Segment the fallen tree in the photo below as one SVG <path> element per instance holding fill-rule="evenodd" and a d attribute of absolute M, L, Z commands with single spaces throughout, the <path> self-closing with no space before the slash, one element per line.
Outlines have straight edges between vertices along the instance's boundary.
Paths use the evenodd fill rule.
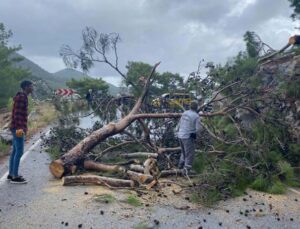
<path fill-rule="evenodd" d="M 213 104 L 213 111 L 201 113 L 205 133 L 209 138 L 198 139 L 195 167 L 201 175 L 200 184 L 207 184 L 200 187 L 208 187 L 204 192 L 208 196 L 217 192 L 226 197 L 235 191 L 243 191 L 247 185 L 260 190 L 274 192 L 284 190 L 284 185 L 294 182 L 293 167 L 299 167 L 299 132 L 289 130 L 297 130 L 299 126 L 296 121 L 294 111 L 299 109 L 299 89 L 292 82 L 298 82 L 300 60 L 297 56 L 276 60 L 257 66 L 257 60 L 242 53 L 231 62 L 223 66 L 210 65 L 207 79 L 201 79 L 200 70 L 189 77 L 190 85 L 186 86 L 187 90 L 202 90 L 204 98 L 210 95 L 211 100 L 199 107 L 202 112 L 206 106 Z M 159 166 L 161 171 L 151 170 L 152 163 L 142 165 L 141 162 L 126 164 L 126 170 L 124 174 L 137 184 L 148 183 L 150 188 L 157 183 L 159 177 L 171 175 L 181 175 L 182 171 L 174 169 L 177 164 L 170 159 L 180 150 L 177 144 L 165 144 L 161 139 L 170 137 L 176 140 L 170 133 L 174 132 L 174 125 L 169 126 L 164 123 L 181 116 L 181 112 L 176 112 L 169 109 L 152 109 L 146 99 L 155 69 L 158 64 L 153 67 L 148 77 L 143 78 L 143 89 L 134 105 L 127 107 L 126 115 L 116 123 L 109 123 L 93 132 L 57 160 L 53 161 L 50 165 L 50 169 L 53 175 L 58 178 L 69 174 L 81 167 L 99 171 L 119 172 L 118 164 L 106 167 L 103 155 L 110 151 L 112 156 L 115 150 L 120 148 L 129 159 L 138 156 L 156 156 L 158 164 L 163 156 L 165 160 L 164 165 Z M 117 141 L 109 141 L 108 137 L 124 132 L 127 138 L 121 138 Z M 288 65 L 296 74 L 289 74 L 287 70 L 280 74 L 276 74 Z M 90 152 L 98 144 L 104 146 L 94 154 Z M 155 132 L 160 139 L 150 138 L 157 129 L 162 131 Z M 150 119 L 156 125 L 152 128 L 146 121 Z M 89 161 L 93 159 L 102 163 L 98 164 Z M 131 131 L 134 125 L 139 131 Z M 117 157 L 122 158 L 121 152 Z M 146 155 L 140 153 L 146 151 Z"/>
<path fill-rule="evenodd" d="M 78 165 L 83 165 L 85 158 L 85 154 L 93 148 L 102 141 L 109 137 L 119 133 L 126 129 L 130 124 L 136 120 L 143 118 L 170 118 L 179 117 L 182 115 L 179 113 L 173 113 L 151 114 L 140 114 L 138 113 L 141 107 L 148 92 L 149 87 L 151 83 L 151 79 L 157 67 L 161 63 L 156 63 L 151 72 L 147 78 L 143 91 L 141 95 L 138 99 L 132 110 L 123 118 L 119 122 L 115 123 L 110 123 L 95 131 L 85 138 L 67 153 L 65 154 L 59 159 L 51 162 L 49 168 L 54 177 L 60 178 L 64 175 L 71 173 Z"/>

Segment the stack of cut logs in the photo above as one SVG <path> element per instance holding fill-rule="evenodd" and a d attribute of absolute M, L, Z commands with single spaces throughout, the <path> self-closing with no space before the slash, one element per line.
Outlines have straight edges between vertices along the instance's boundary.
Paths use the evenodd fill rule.
<path fill-rule="evenodd" d="M 127 179 L 121 179 L 104 176 L 92 175 L 73 175 L 77 169 L 77 165 L 68 166 L 60 160 L 53 161 L 50 165 L 50 170 L 53 175 L 57 178 L 62 178 L 63 185 L 86 184 L 102 185 L 110 188 L 127 187 L 136 187 L 143 186 L 148 189 L 150 189 L 156 185 L 160 177 L 164 177 L 174 175 L 178 176 L 182 175 L 182 170 L 176 169 L 159 171 L 157 165 L 157 161 L 158 153 L 138 152 L 135 153 L 121 154 L 121 157 L 129 159 L 128 161 L 122 163 L 114 164 L 106 164 L 97 162 L 90 160 L 86 160 L 82 163 L 85 170 L 99 172 L 111 172 L 119 174 Z M 138 160 L 133 158 L 139 158 L 141 157 L 148 157 L 143 164 Z"/>

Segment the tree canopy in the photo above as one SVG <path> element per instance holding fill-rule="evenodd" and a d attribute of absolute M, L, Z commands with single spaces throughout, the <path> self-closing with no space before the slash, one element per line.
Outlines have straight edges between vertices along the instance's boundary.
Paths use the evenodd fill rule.
<path fill-rule="evenodd" d="M 0 23 L 0 80 L 1 84 L 0 85 L 0 107 L 5 107 L 7 104 L 9 98 L 13 96 L 18 90 L 20 81 L 30 75 L 29 72 L 19 68 L 14 67 L 13 64 L 14 63 L 21 60 L 20 58 L 13 58 L 13 54 L 21 49 L 21 46 L 13 47 L 9 47 L 8 44 L 9 39 L 12 37 L 12 32 L 9 30 L 7 31 L 3 23 Z"/>
<path fill-rule="evenodd" d="M 291 18 L 294 20 L 300 19 L 300 1 L 298 0 L 289 0 L 290 4 L 290 7 L 294 9 L 292 10 L 295 11 L 291 14 Z"/>
<path fill-rule="evenodd" d="M 87 93 L 89 89 L 92 89 L 93 92 L 101 92 L 101 94 L 107 94 L 108 90 L 109 87 L 107 83 L 100 78 L 99 79 L 89 78 L 78 79 L 80 80 L 70 79 L 72 80 L 67 82 L 67 86 L 71 88 L 76 90 L 81 96 L 83 96 Z"/>

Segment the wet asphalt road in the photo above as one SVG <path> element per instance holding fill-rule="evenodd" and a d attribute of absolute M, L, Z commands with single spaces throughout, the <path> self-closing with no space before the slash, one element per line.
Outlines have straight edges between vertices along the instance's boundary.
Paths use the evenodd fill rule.
<path fill-rule="evenodd" d="M 132 207 L 123 201 L 129 195 L 129 191 L 123 190 L 113 191 L 103 187 L 95 186 L 85 186 L 65 187 L 61 185 L 60 181 L 53 178 L 48 169 L 50 161 L 49 156 L 40 148 L 39 134 L 26 145 L 26 155 L 20 166 L 20 172 L 29 182 L 25 185 L 17 185 L 8 183 L 3 176 L 7 170 L 7 162 L 0 164 L 0 229 L 52 228 L 173 228 L 255 228 L 300 228 L 300 190 L 290 191 L 285 195 L 272 195 L 249 191 L 246 196 L 222 202 L 213 209 L 193 205 L 187 201 L 177 203 L 178 206 L 192 206 L 187 210 L 180 210 L 169 204 L 172 200 L 172 196 L 168 196 L 164 201 L 158 201 L 157 204 L 151 203 L 146 208 L 147 201 L 143 200 L 143 207 Z M 95 197 L 105 193 L 111 194 L 118 200 L 113 203 L 107 204 L 95 201 Z"/>

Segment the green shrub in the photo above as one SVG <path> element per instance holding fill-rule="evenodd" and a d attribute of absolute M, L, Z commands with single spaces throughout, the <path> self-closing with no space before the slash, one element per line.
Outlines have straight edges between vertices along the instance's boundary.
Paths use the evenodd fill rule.
<path fill-rule="evenodd" d="M 269 181 L 266 179 L 264 179 L 262 175 L 259 175 L 253 182 L 251 185 L 251 189 L 252 188 L 259 191 L 265 191 L 263 192 L 267 191 L 269 185 Z"/>
<path fill-rule="evenodd" d="M 129 195 L 127 198 L 126 202 L 130 205 L 135 206 L 133 207 L 138 207 L 142 206 L 142 204 L 140 200 L 134 195 Z"/>
<path fill-rule="evenodd" d="M 267 192 L 273 194 L 281 194 L 285 193 L 286 189 L 286 187 L 282 182 L 278 181 L 274 182 L 268 189 Z"/>
<path fill-rule="evenodd" d="M 0 141 L 0 156 L 4 156 L 8 154 L 10 147 L 11 146 L 7 144 L 1 140 Z"/>

